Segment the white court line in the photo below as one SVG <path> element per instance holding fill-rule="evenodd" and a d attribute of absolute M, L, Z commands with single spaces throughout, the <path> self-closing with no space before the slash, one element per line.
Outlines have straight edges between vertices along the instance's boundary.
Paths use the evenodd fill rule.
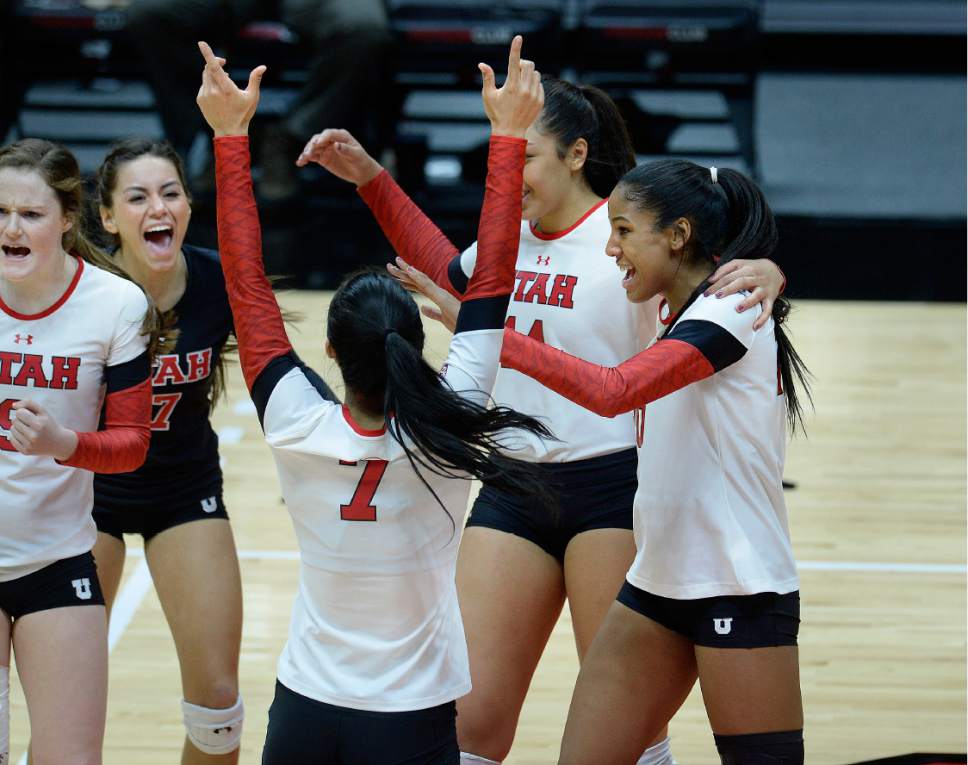
<path fill-rule="evenodd" d="M 111 614 L 108 639 L 108 651 L 111 652 L 130 623 L 136 611 L 152 585 L 152 580 L 146 560 L 142 557 L 137 567 L 125 583 L 115 600 Z"/>
<path fill-rule="evenodd" d="M 797 565 L 800 570 L 809 571 L 877 572 L 890 573 L 914 573 L 929 574 L 968 573 L 968 567 L 964 564 L 946 564 L 834 561 L 798 561 Z M 239 559 L 256 560 L 299 560 L 299 553 L 295 550 L 238 550 Z M 128 549 L 129 556 L 143 557 L 143 552 L 140 548 Z"/>
<path fill-rule="evenodd" d="M 968 566 L 961 564 L 892 563 L 880 562 L 848 562 L 826 561 L 799 561 L 797 565 L 801 570 L 820 571 L 884 572 L 899 573 L 923 573 L 927 574 L 940 573 L 968 573 Z"/>

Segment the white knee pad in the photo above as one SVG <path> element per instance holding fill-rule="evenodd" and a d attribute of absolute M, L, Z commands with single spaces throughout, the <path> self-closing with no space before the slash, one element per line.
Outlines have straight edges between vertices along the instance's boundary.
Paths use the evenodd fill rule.
<path fill-rule="evenodd" d="M 224 709 L 214 709 L 195 705 L 183 700 L 182 703 L 183 719 L 188 738 L 197 749 L 203 753 L 211 755 L 229 754 L 239 748 L 243 729 L 244 711 L 242 699 L 240 695 L 232 707 Z"/>
<path fill-rule="evenodd" d="M 464 752 L 460 752 L 460 765 L 501 765 L 499 762 L 468 753 Z"/>
<path fill-rule="evenodd" d="M 9 667 L 0 667 L 0 765 L 7 765 L 9 758 L 9 720 L 10 714 L 9 701 Z"/>

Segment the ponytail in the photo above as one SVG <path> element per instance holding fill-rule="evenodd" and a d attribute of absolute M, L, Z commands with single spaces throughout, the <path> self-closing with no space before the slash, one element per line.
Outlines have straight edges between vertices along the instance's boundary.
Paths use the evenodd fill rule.
<path fill-rule="evenodd" d="M 578 86 L 555 77 L 543 76 L 542 83 L 545 93 L 545 102 L 538 124 L 539 131 L 555 139 L 559 157 L 564 158 L 569 148 L 581 137 L 588 143 L 588 154 L 582 170 L 585 182 L 598 197 L 608 197 L 622 176 L 635 166 L 635 153 L 625 122 L 614 101 L 603 91 L 593 86 Z"/>
<path fill-rule="evenodd" d="M 726 168 L 718 170 L 714 176 L 709 169 L 685 160 L 667 159 L 641 165 L 630 172 L 620 181 L 620 193 L 640 210 L 648 210 L 655 215 L 655 230 L 667 229 L 678 218 L 687 218 L 691 225 L 691 235 L 686 247 L 686 257 L 694 261 L 708 261 L 710 266 L 722 265 L 731 260 L 769 258 L 773 253 L 779 239 L 773 214 L 764 195 L 756 184 L 740 172 Z M 809 381 L 810 373 L 782 326 L 791 311 L 790 301 L 780 295 L 774 302 L 772 313 L 781 381 L 786 398 L 787 418 L 792 433 L 803 428 L 803 412 L 797 389 L 798 385 L 812 403 Z M 708 286 L 708 281 L 701 285 L 700 290 Z"/>
<path fill-rule="evenodd" d="M 503 430 L 522 429 L 544 438 L 554 437 L 540 421 L 503 406 L 485 407 L 457 394 L 423 357 L 424 334 L 420 314 L 414 299 L 384 271 L 366 270 L 349 275 L 338 289 L 330 305 L 327 334 L 345 383 L 367 411 L 383 414 L 388 433 L 400 444 L 419 478 L 441 503 L 421 473 L 420 466 L 440 476 L 466 479 L 468 474 L 511 494 L 527 497 L 549 510 L 555 506 L 554 496 L 542 481 L 536 465 L 506 458 L 497 453 Z"/>

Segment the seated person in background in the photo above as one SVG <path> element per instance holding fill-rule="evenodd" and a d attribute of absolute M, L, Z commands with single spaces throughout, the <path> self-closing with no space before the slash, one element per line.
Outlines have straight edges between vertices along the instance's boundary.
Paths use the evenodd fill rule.
<path fill-rule="evenodd" d="M 205 127 L 194 101 L 198 73 L 196 41 L 216 37 L 229 44 L 240 28 L 254 20 L 281 19 L 312 51 L 306 63 L 308 77 L 295 102 L 283 119 L 267 128 L 261 148 L 262 175 L 257 191 L 266 202 L 289 198 L 299 190 L 293 158 L 320 124 L 348 124 L 368 134 L 373 128 L 359 122 L 374 110 L 362 108 L 362 98 L 373 99 L 390 39 L 384 0 L 151 0 L 138 0 L 129 6 L 128 31 L 137 50 L 142 53 L 155 93 L 157 106 L 167 137 L 185 158 L 195 138 Z M 215 187 L 211 176 L 208 185 Z"/>

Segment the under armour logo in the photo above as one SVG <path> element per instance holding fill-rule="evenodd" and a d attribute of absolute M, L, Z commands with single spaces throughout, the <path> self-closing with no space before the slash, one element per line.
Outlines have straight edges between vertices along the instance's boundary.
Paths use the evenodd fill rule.
<path fill-rule="evenodd" d="M 205 513 L 212 513 L 216 511 L 217 507 L 217 496 L 213 496 L 205 499 L 202 499 L 200 503 L 202 508 Z"/>
<path fill-rule="evenodd" d="M 71 583 L 75 590 L 75 593 L 78 599 L 85 600 L 91 599 L 92 593 L 89 579 L 87 578 L 73 579 Z"/>
<path fill-rule="evenodd" d="M 550 255 L 537 255 L 537 265 L 542 265 L 546 266 L 550 265 Z"/>
<path fill-rule="evenodd" d="M 23 343 L 29 345 L 31 345 L 33 341 L 33 336 L 29 334 L 25 335 L 17 334 L 15 335 L 14 344 L 19 344 Z"/>
<path fill-rule="evenodd" d="M 713 618 L 715 634 L 724 635 L 728 635 L 731 631 L 731 623 L 734 618 Z"/>

